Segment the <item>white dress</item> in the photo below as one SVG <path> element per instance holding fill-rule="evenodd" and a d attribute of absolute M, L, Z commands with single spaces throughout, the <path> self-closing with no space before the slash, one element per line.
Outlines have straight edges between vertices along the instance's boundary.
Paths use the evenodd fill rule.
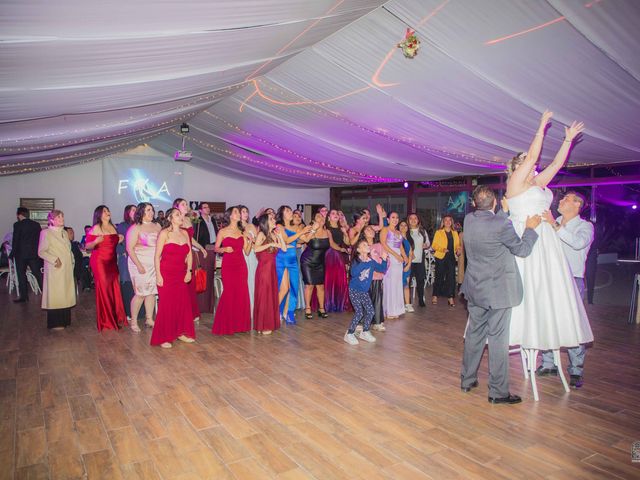
<path fill-rule="evenodd" d="M 255 278 L 258 262 L 256 255 L 253 248 L 247 256 L 245 253 L 245 258 L 247 266 L 248 272 L 248 276 L 247 280 L 248 284 L 250 301 L 250 307 L 251 317 L 253 318 L 254 295 L 255 287 Z"/>
<path fill-rule="evenodd" d="M 582 300 L 563 252 L 560 240 L 551 225 L 543 221 L 536 230 L 539 236 L 529 256 L 524 258 L 516 257 L 517 263 L 524 289 L 523 301 L 511 310 L 510 345 L 520 345 L 524 348 L 544 350 L 572 347 L 593 341 L 593 336 Z M 553 195 L 550 189 L 533 186 L 526 191 L 508 200 L 510 216 L 517 234 L 522 235 L 526 218 L 549 209 L 553 199 Z"/>

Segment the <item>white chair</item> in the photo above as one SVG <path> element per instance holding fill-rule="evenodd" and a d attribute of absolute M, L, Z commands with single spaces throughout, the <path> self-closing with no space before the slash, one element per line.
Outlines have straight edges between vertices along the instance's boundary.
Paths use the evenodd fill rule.
<path fill-rule="evenodd" d="M 19 298 L 19 293 L 17 277 L 17 273 L 14 259 L 9 259 L 9 265 L 8 267 L 9 271 L 7 279 L 7 284 L 9 287 L 9 293 L 10 295 L 15 287 L 16 294 Z"/>
<path fill-rule="evenodd" d="M 39 285 L 37 280 L 31 271 L 29 267 L 26 273 L 27 281 L 32 290 L 35 295 L 38 295 L 42 293 L 42 292 Z"/>
<path fill-rule="evenodd" d="M 535 349 L 524 349 L 517 345 L 509 347 L 509 355 L 516 353 L 520 354 L 523 369 L 524 377 L 530 380 L 535 401 L 539 401 L 536 379 L 537 357 L 539 350 Z M 568 394 L 570 390 L 562 369 L 560 354 L 560 350 L 553 350 L 554 361 L 564 388 Z M 469 325 L 469 320 L 468 318 L 463 337 L 466 337 L 466 333 Z"/>
<path fill-rule="evenodd" d="M 425 262 L 425 275 L 424 290 L 426 290 L 426 287 L 432 285 L 434 281 L 435 275 L 435 259 L 433 256 L 432 250 L 426 250 L 425 253 L 424 264 Z M 412 277 L 410 286 L 411 292 L 411 302 L 413 303 L 415 299 L 416 293 L 416 281 L 415 277 Z"/>

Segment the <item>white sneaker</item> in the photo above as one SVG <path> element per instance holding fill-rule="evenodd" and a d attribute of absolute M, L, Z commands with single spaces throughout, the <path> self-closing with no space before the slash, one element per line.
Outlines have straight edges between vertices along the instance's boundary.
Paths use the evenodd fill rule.
<path fill-rule="evenodd" d="M 379 323 L 381 324 L 376 324 L 372 325 L 372 329 L 374 330 L 383 332 L 386 331 L 386 327 L 385 327 L 384 323 Z"/>
<path fill-rule="evenodd" d="M 359 335 L 363 330 L 363 325 L 359 324 L 358 324 L 355 330 L 355 335 Z"/>
<path fill-rule="evenodd" d="M 355 334 L 351 334 L 347 332 L 346 334 L 345 332 L 344 341 L 347 343 L 351 345 L 358 345 L 359 343 L 358 339 L 356 338 Z"/>
<path fill-rule="evenodd" d="M 160 348 L 164 348 L 167 349 L 172 348 L 172 344 L 168 342 L 165 342 L 160 345 L 162 347 Z"/>
<path fill-rule="evenodd" d="M 178 341 L 179 340 L 185 343 L 194 343 L 195 341 L 195 339 L 188 337 L 184 335 L 182 335 L 178 337 Z"/>
<path fill-rule="evenodd" d="M 360 335 L 360 340 L 362 340 L 373 343 L 374 342 L 376 341 L 376 338 L 372 335 L 370 331 L 363 331 Z"/>
<path fill-rule="evenodd" d="M 413 304 L 406 304 L 405 307 L 405 311 L 408 313 L 414 313 L 415 311 L 412 305 Z"/>

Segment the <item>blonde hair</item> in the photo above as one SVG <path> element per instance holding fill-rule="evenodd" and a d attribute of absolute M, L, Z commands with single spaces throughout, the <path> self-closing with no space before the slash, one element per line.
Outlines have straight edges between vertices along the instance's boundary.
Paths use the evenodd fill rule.
<path fill-rule="evenodd" d="M 49 212 L 49 213 L 47 217 L 48 225 L 51 226 L 53 225 L 53 220 L 60 215 L 64 215 L 64 213 L 60 210 L 54 209 Z"/>
<path fill-rule="evenodd" d="M 509 162 L 505 171 L 509 178 L 517 168 L 519 166 L 525 161 L 527 156 L 527 152 L 520 152 L 514 156 Z"/>

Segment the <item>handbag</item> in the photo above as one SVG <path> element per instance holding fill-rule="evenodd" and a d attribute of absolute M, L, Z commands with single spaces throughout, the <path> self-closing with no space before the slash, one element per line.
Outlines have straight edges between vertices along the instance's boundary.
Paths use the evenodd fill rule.
<path fill-rule="evenodd" d="M 207 287 L 207 278 L 205 269 L 200 266 L 200 262 L 198 254 L 195 254 L 195 258 L 197 259 L 198 266 L 195 268 L 193 276 L 195 280 L 195 289 L 196 293 L 202 293 L 206 291 Z"/>

